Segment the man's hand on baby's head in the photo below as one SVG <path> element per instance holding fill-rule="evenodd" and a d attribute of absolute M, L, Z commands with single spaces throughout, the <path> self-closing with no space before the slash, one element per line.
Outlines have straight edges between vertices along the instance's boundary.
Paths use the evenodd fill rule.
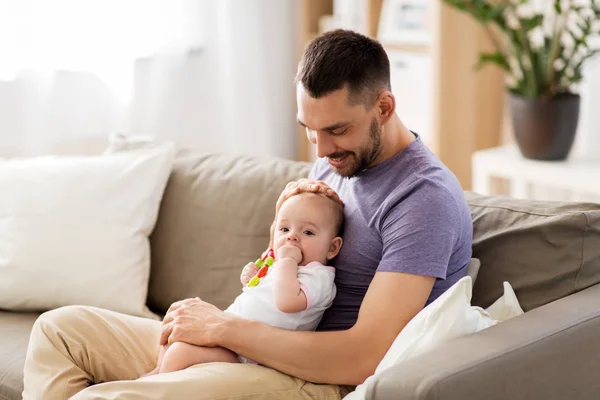
<path fill-rule="evenodd" d="M 291 245 L 284 245 L 278 249 L 276 256 L 276 260 L 280 260 L 286 258 L 292 258 L 298 265 L 302 261 L 302 257 L 303 257 L 302 253 L 298 247 Z"/>
<path fill-rule="evenodd" d="M 339 198 L 338 194 L 323 181 L 317 181 L 303 178 L 296 181 L 289 182 L 279 197 L 276 206 L 276 212 L 278 212 L 284 202 L 289 198 L 295 195 L 306 192 L 311 193 L 321 194 L 329 198 L 338 203 L 343 205 L 343 201 Z"/>

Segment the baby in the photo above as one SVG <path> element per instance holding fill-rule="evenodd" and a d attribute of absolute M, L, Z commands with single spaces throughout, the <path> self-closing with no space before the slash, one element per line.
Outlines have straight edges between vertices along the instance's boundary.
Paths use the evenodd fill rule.
<path fill-rule="evenodd" d="M 244 267 L 240 278 L 244 289 L 226 311 L 243 318 L 260 321 L 276 327 L 291 330 L 315 330 L 325 310 L 331 305 L 336 293 L 334 282 L 335 273 L 334 268 L 325 265 L 338 254 L 342 245 L 341 231 L 343 224 L 343 206 L 323 195 L 311 193 L 301 193 L 288 198 L 281 206 L 276 219 L 273 246 L 276 261 L 256 286 L 249 286 L 248 282 L 259 270 L 253 262 Z M 211 362 L 254 363 L 254 362 L 227 349 L 218 347 L 212 348 L 197 346 L 182 342 L 161 346 L 156 369 L 144 376 L 181 370 L 196 364 Z"/>

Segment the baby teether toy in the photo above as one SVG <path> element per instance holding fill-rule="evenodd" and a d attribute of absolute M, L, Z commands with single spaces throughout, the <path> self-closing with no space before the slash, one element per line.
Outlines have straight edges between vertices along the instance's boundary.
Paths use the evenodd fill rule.
<path fill-rule="evenodd" d="M 255 263 L 259 270 L 255 276 L 248 281 L 248 286 L 252 287 L 258 285 L 261 279 L 265 277 L 269 269 L 273 264 L 275 260 L 274 249 L 267 249 L 262 255 L 259 259 L 257 259 Z"/>

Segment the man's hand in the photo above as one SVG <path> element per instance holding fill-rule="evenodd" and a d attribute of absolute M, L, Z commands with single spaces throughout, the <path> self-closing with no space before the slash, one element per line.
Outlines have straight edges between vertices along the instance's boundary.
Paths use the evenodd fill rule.
<path fill-rule="evenodd" d="M 278 199 L 276 205 L 276 213 L 278 212 L 282 204 L 289 198 L 295 195 L 306 192 L 320 194 L 324 195 L 336 202 L 343 205 L 343 201 L 339 198 L 338 194 L 323 181 L 317 181 L 303 178 L 296 181 L 293 181 L 288 183 Z"/>
<path fill-rule="evenodd" d="M 255 276 L 258 273 L 259 269 L 254 262 L 249 262 L 243 269 L 241 273 L 240 280 L 243 286 L 246 286 L 251 278 Z"/>
<path fill-rule="evenodd" d="M 160 342 L 161 345 L 170 344 L 178 341 L 200 346 L 212 347 L 219 346 L 219 329 L 223 323 L 235 317 L 223 312 L 213 305 L 205 302 L 197 298 L 193 298 L 176 302 L 172 304 L 163 320 Z"/>
<path fill-rule="evenodd" d="M 278 261 L 285 258 L 290 258 L 294 260 L 298 265 L 302 260 L 303 256 L 302 253 L 298 247 L 291 245 L 284 245 L 278 249 L 276 256 Z"/>

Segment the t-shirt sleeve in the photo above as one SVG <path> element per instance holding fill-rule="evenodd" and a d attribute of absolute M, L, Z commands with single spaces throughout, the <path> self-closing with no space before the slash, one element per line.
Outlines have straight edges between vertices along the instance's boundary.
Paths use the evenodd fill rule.
<path fill-rule="evenodd" d="M 459 211 L 455 201 L 451 194 L 441 187 L 434 190 L 425 190 L 420 193 L 416 192 L 394 205 L 386 214 L 381 223 L 381 233 L 383 248 L 382 259 L 376 271 L 386 271 L 399 272 L 429 276 L 445 279 L 447 274 L 448 265 L 460 232 Z"/>
<path fill-rule="evenodd" d="M 325 266 L 319 263 L 315 263 L 315 264 L 304 267 L 305 269 L 299 276 L 300 285 L 307 298 L 307 310 L 313 308 L 328 308 L 332 303 L 336 293 L 336 290 L 334 282 L 335 273 L 333 268 Z"/>

